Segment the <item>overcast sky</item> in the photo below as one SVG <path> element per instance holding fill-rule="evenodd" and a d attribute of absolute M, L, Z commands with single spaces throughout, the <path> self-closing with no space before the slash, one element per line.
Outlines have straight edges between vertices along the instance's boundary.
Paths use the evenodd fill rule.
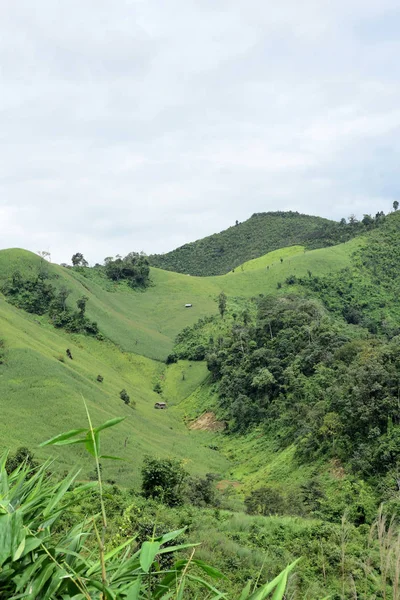
<path fill-rule="evenodd" d="M 73 252 L 82 251 L 91 263 L 107 256 L 131 251 L 162 252 L 220 230 L 263 210 L 294 210 L 334 218 L 390 210 L 394 199 L 400 199 L 400 0 L 112 0 L 0 0 L 0 247 L 22 247 L 32 250 L 50 250 L 53 262 L 69 261 Z"/>

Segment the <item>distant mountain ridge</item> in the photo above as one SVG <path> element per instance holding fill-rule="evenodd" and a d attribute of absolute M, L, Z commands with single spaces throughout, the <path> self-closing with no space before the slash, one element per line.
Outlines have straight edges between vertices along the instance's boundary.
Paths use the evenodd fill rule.
<path fill-rule="evenodd" d="M 208 276 L 225 274 L 245 262 L 282 247 L 301 245 L 309 249 L 314 249 L 338 244 L 352 238 L 355 232 L 348 225 L 320 217 L 311 216 L 291 211 L 286 212 L 276 211 L 277 212 L 255 213 L 247 220 L 230 227 L 223 231 L 184 245 L 168 253 L 149 256 L 151 265 L 162 269 L 199 276 Z"/>

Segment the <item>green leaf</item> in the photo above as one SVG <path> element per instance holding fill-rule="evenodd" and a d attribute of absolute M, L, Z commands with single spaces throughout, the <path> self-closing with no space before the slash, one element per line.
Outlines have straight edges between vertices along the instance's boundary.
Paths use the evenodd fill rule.
<path fill-rule="evenodd" d="M 78 472 L 73 473 L 73 472 L 63 479 L 62 483 L 59 487 L 57 493 L 51 498 L 49 503 L 43 512 L 43 516 L 46 517 L 51 514 L 51 511 L 55 508 L 62 498 L 66 493 L 73 482 L 79 474 L 80 470 L 76 471 Z"/>
<path fill-rule="evenodd" d="M 216 600 L 223 599 L 227 598 L 225 594 L 221 592 L 216 588 L 201 578 L 188 574 L 187 577 L 189 580 L 197 582 L 201 584 L 210 591 L 212 591 L 215 595 L 212 600 Z"/>
<path fill-rule="evenodd" d="M 24 551 L 25 547 L 25 536 L 21 541 L 16 551 L 15 552 L 13 557 L 13 561 L 17 561 L 21 556 Z"/>
<path fill-rule="evenodd" d="M 160 542 L 161 545 L 176 538 L 183 533 L 184 533 L 187 528 L 188 527 L 184 527 L 184 528 L 170 532 L 167 533 L 157 538 L 155 538 L 155 540 Z"/>
<path fill-rule="evenodd" d="M 195 544 L 191 543 L 187 543 L 189 544 L 182 544 L 174 546 L 170 546 L 162 548 L 158 553 L 159 554 L 164 554 L 174 552 L 176 552 L 183 549 L 192 548 L 200 545 L 200 543 Z"/>
<path fill-rule="evenodd" d="M 112 557 L 123 549 L 130 544 L 135 540 L 136 536 L 130 538 L 124 542 L 120 545 L 109 552 L 104 556 L 104 561 L 107 563 Z M 100 561 L 97 561 L 89 570 L 87 574 L 89 576 L 96 572 L 96 570 L 100 569 L 101 565 Z"/>
<path fill-rule="evenodd" d="M 124 460 L 123 458 L 115 456 L 109 455 L 103 455 L 99 456 L 99 459 L 119 460 Z"/>
<path fill-rule="evenodd" d="M 220 579 L 222 578 L 227 579 L 225 575 L 215 568 L 209 565 L 203 561 L 198 559 L 193 559 L 192 562 L 193 563 L 200 567 L 203 571 L 211 577 L 215 579 Z"/>
<path fill-rule="evenodd" d="M 239 600 L 247 600 L 247 599 L 249 595 L 250 594 L 252 581 L 250 580 L 249 580 L 246 585 L 242 592 L 240 597 Z"/>
<path fill-rule="evenodd" d="M 60 441 L 61 442 L 67 440 L 80 434 L 87 431 L 87 429 L 85 428 L 79 428 L 81 429 L 76 429 L 65 432 L 54 437 L 40 444 L 39 447 L 42 447 L 50 445 L 58 445 Z"/>
<path fill-rule="evenodd" d="M 95 457 L 96 456 L 94 440 L 93 439 L 91 431 L 89 430 L 85 438 L 85 446 L 87 450 L 91 455 Z"/>
<path fill-rule="evenodd" d="M 147 541 L 143 542 L 140 554 L 140 565 L 142 569 L 145 573 L 148 573 L 151 566 L 156 556 L 159 552 L 160 548 L 160 543 L 155 541 Z"/>
<path fill-rule="evenodd" d="M 126 417 L 120 417 L 118 418 L 114 418 L 107 421 L 101 425 L 95 428 L 93 432 L 98 433 L 103 430 L 107 428 L 112 427 L 123 421 Z"/>
<path fill-rule="evenodd" d="M 282 600 L 284 596 L 287 584 L 287 580 L 288 574 L 286 570 L 285 570 L 281 579 L 278 584 L 272 597 L 272 600 Z"/>
<path fill-rule="evenodd" d="M 0 567 L 9 559 L 13 557 L 17 551 L 24 535 L 22 516 L 19 510 L 11 513 L 0 514 Z"/>
<path fill-rule="evenodd" d="M 280 584 L 283 579 L 285 579 L 285 585 L 286 587 L 287 577 L 290 572 L 298 562 L 301 559 L 298 559 L 292 563 L 288 566 L 274 579 L 270 582 L 265 584 L 249 596 L 248 600 L 263 600 Z M 276 597 L 279 598 L 279 596 Z"/>
<path fill-rule="evenodd" d="M 126 591 L 126 600 L 139 600 L 140 596 L 141 580 L 140 576 L 134 583 L 134 584 L 129 587 Z"/>
<path fill-rule="evenodd" d="M 176 600 L 182 600 L 185 588 L 185 579 L 183 578 L 180 583 L 179 586 L 176 598 L 178 599 Z"/>

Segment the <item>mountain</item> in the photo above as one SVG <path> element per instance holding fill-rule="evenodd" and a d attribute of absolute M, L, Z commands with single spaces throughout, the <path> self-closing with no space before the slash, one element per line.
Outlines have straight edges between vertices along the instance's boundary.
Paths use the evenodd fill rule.
<path fill-rule="evenodd" d="M 129 458 L 134 449 L 137 463 L 107 466 L 110 478 L 126 483 L 136 480 L 143 456 L 147 453 L 161 455 L 165 453 L 190 460 L 192 470 L 203 472 L 207 470 L 224 473 L 228 465 L 226 458 L 206 448 L 211 434 L 187 430 L 179 404 L 207 380 L 208 372 L 204 363 L 186 361 L 167 367 L 164 361 L 173 348 L 175 339 L 181 330 L 217 312 L 217 297 L 222 290 L 239 304 L 245 299 L 263 293 L 278 294 L 277 284 L 293 273 L 303 277 L 310 268 L 316 275 L 336 271 L 349 265 L 352 251 L 357 247 L 357 239 L 347 244 L 307 252 L 301 247 L 285 248 L 244 264 L 242 268 L 221 277 L 193 277 L 151 268 L 151 286 L 146 290 L 133 290 L 127 286 L 110 282 L 98 270 L 78 267 L 69 269 L 48 263 L 33 253 L 17 249 L 0 251 L 0 286 L 10 280 L 16 271 L 24 278 L 34 278 L 45 268 L 47 280 L 58 289 L 67 288 L 71 292 L 66 301 L 72 308 L 79 297 L 85 296 L 87 300 L 86 315 L 97 323 L 104 340 L 91 336 L 67 332 L 50 324 L 48 315 L 31 314 L 8 303 L 5 296 L 0 295 L 0 336 L 3 358 L 0 368 L 0 393 L 3 417 L 0 421 L 0 446 L 14 448 L 20 445 L 36 446 L 39 442 L 62 429 L 73 429 L 84 416 L 82 394 L 86 399 L 95 419 L 124 415 L 127 419 L 116 431 L 109 453 Z M 152 390 L 161 381 L 165 398 L 172 405 L 167 412 L 154 411 L 153 406 L 160 396 Z M 82 453 L 74 448 L 60 455 L 69 463 L 82 458 Z M 118 396 L 124 388 L 136 403 L 136 408 L 126 407 Z M 99 374 L 105 379 L 101 384 L 96 380 Z M 66 349 L 71 351 L 73 359 L 67 358 Z M 192 308 L 185 308 L 185 303 L 192 303 Z"/>
<path fill-rule="evenodd" d="M 247 220 L 221 232 L 182 246 L 168 253 L 150 256 L 149 260 L 152 265 L 166 270 L 199 276 L 222 275 L 236 268 L 243 263 L 252 259 L 257 258 L 279 248 L 297 245 L 303 246 L 307 249 L 321 248 L 347 241 L 353 234 L 351 227 L 324 218 L 290 212 L 277 212 L 257 213 Z"/>
<path fill-rule="evenodd" d="M 101 461 L 113 545 L 119 546 L 132 532 L 155 537 L 154 523 L 164 531 L 187 527 L 183 541 L 202 541 L 197 558 L 209 560 L 231 578 L 221 586 L 236 598 L 245 581 L 260 573 L 262 582 L 274 577 L 287 563 L 302 555 L 290 592 L 292 598 L 350 597 L 356 588 L 359 597 L 367 597 L 381 589 L 378 543 L 368 531 L 383 500 L 389 512 L 399 516 L 398 473 L 400 462 L 400 424 L 398 413 L 400 358 L 400 256 L 399 252 L 400 212 L 353 227 L 344 226 L 345 243 L 310 250 L 303 244 L 287 246 L 282 238 L 278 249 L 244 262 L 224 275 L 196 277 L 151 267 L 149 287 L 132 289 L 126 282 L 109 281 L 103 268 L 60 267 L 22 249 L 0 250 L 0 451 L 26 445 L 42 460 L 50 453 L 37 445 L 57 433 L 85 426 L 84 397 L 95 425 L 117 416 L 125 420 L 103 436 L 104 453 L 123 457 L 123 462 Z M 146 456 L 179 460 L 190 476 L 191 494 L 217 478 L 220 505 L 208 503 L 170 508 L 138 495 L 141 468 Z M 67 330 L 39 303 L 47 297 L 65 298 L 68 309 L 95 326 L 83 332 Z M 93 464 L 81 446 L 74 445 L 51 450 L 56 459 L 52 469 L 63 470 L 79 463 L 82 479 L 93 479 Z M 98 510 L 97 495 L 67 510 L 63 527 Z M 153 409 L 160 399 L 168 404 L 168 410 Z M 226 309 L 220 312 L 222 291 L 226 296 Z M 131 400 L 126 404 L 120 396 L 123 389 Z M 366 582 L 364 567 L 375 576 Z M 21 301 L 31 312 L 18 307 Z"/>

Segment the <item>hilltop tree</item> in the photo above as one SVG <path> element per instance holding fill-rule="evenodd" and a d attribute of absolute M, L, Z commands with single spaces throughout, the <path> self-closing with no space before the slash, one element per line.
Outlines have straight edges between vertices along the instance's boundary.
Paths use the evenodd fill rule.
<path fill-rule="evenodd" d="M 150 270 L 148 260 L 144 253 L 131 252 L 123 258 L 119 254 L 115 257 L 107 257 L 104 262 L 105 264 L 105 273 L 108 278 L 114 281 L 127 280 L 131 287 L 145 287 L 149 285 L 149 276 Z"/>
<path fill-rule="evenodd" d="M 399 207 L 399 203 L 397 200 L 393 202 L 393 208 L 396 212 L 397 211 Z"/>
<path fill-rule="evenodd" d="M 88 266 L 88 262 L 85 259 L 82 253 L 78 252 L 72 256 L 71 261 L 74 267 L 75 266 L 79 266 L 86 267 Z"/>
<path fill-rule="evenodd" d="M 224 315 L 226 311 L 227 297 L 226 295 L 222 290 L 218 298 L 218 304 L 219 312 L 221 316 L 221 318 L 224 318 Z"/>

